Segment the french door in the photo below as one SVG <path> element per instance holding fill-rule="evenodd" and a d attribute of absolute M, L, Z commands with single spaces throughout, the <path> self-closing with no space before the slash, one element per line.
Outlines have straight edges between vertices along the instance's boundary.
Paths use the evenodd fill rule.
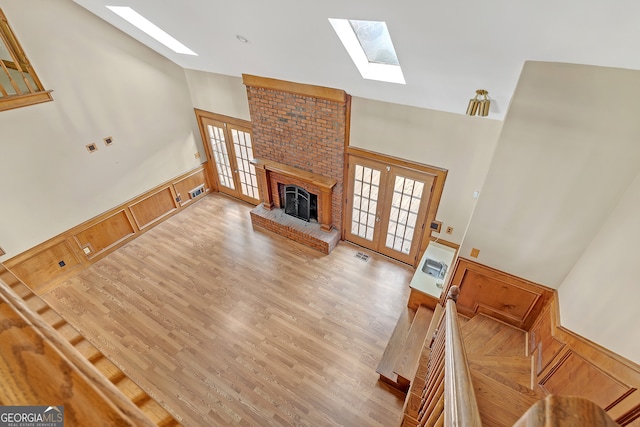
<path fill-rule="evenodd" d="M 345 239 L 409 264 L 414 264 L 419 250 L 421 237 L 434 180 L 434 176 L 427 173 L 363 158 L 351 157 L 349 161 L 346 216 Z"/>
<path fill-rule="evenodd" d="M 253 152 L 250 127 L 215 119 L 199 115 L 199 122 L 203 136 L 209 162 L 212 164 L 212 173 L 218 185 L 218 190 L 221 192 L 256 205 L 260 202 L 260 199 L 255 168 L 250 162 L 253 157 Z"/>

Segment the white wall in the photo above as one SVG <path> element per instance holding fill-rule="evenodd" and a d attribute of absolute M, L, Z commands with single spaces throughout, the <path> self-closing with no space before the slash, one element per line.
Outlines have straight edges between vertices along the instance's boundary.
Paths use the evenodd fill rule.
<path fill-rule="evenodd" d="M 638 336 L 640 325 L 637 314 L 640 298 L 638 250 L 637 246 L 640 239 L 640 173 L 626 190 L 611 214 L 559 288 L 561 324 L 571 330 L 635 362 L 640 364 L 640 340 Z"/>
<path fill-rule="evenodd" d="M 45 87 L 53 91 L 54 101 L 0 113 L 0 155 L 1 211 L 0 244 L 7 252 L 6 259 L 40 243 L 165 181 L 199 165 L 194 155 L 201 147 L 186 80 L 182 69 L 70 1 L 32 0 L 25 2 L 0 0 L 0 4 Z M 85 144 L 96 142 L 99 150 L 91 154 L 86 151 Z M 114 144 L 107 148 L 101 140 L 108 135 L 114 137 Z"/>
<path fill-rule="evenodd" d="M 468 257 L 472 247 L 480 249 L 479 262 L 556 289 L 588 246 L 640 169 L 640 122 L 638 118 L 638 101 L 640 97 L 640 71 L 557 63 L 527 62 L 524 67 L 500 136 L 493 161 L 461 250 L 461 256 Z M 594 302 L 601 295 L 592 295 Z"/>
<path fill-rule="evenodd" d="M 487 173 L 503 122 L 484 118 L 467 116 L 376 101 L 354 97 L 352 101 L 351 133 L 350 144 L 357 147 L 430 165 L 447 169 L 448 173 L 437 219 L 443 222 L 441 238 L 459 244 L 462 240 L 476 201 L 473 196 L 474 191 L 480 191 Z M 447 226 L 454 227 L 453 235 L 444 234 Z M 461 105 L 461 109 L 465 109 L 466 105 Z"/>
<path fill-rule="evenodd" d="M 193 105 L 196 108 L 245 120 L 250 120 L 249 108 L 247 96 L 246 87 L 242 82 L 242 78 L 211 73 L 193 70 L 184 70 L 188 85 Z"/>

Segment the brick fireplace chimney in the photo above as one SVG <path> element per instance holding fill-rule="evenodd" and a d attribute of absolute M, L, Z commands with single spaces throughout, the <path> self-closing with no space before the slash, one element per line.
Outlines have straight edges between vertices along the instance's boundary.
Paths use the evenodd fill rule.
<path fill-rule="evenodd" d="M 340 232 L 342 228 L 342 210 L 345 158 L 345 149 L 347 145 L 350 113 L 350 96 L 341 90 L 327 88 L 247 75 L 243 75 L 243 81 L 247 89 L 252 128 L 252 139 L 254 155 L 258 162 L 279 164 L 288 166 L 304 175 L 305 171 L 325 180 L 335 182 L 330 195 L 331 200 L 324 203 L 325 209 L 330 206 L 330 224 L 325 224 L 323 231 L 333 230 Z M 315 194 L 313 182 L 306 183 L 299 176 L 282 183 L 298 185 Z M 276 185 L 263 185 L 260 191 L 272 191 L 271 198 L 278 209 L 279 199 Z M 286 180 L 277 174 L 271 173 L 270 180 Z M 269 210 L 273 206 L 264 206 Z"/>

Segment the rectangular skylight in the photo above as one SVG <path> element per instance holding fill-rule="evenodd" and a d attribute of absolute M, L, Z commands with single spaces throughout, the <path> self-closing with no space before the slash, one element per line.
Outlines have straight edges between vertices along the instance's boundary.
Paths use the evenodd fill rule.
<path fill-rule="evenodd" d="M 331 24 L 363 78 L 368 79 L 394 83 L 405 84 L 404 77 L 385 22 L 339 19 L 328 18 Z"/>
<path fill-rule="evenodd" d="M 197 56 L 197 54 L 174 38 L 141 15 L 131 8 L 130 7 L 114 6 L 105 6 L 109 9 L 145 33 L 175 52 L 181 54 L 192 55 Z"/>

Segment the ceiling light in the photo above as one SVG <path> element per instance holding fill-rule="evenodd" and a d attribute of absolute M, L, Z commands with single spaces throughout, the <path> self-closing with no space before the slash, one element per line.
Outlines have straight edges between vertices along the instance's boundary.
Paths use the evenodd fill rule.
<path fill-rule="evenodd" d="M 249 40 L 243 36 L 238 34 L 237 36 L 236 34 L 236 37 L 240 42 L 245 43 L 249 43 Z"/>
<path fill-rule="evenodd" d="M 197 54 L 184 45 L 151 22 L 138 13 L 130 7 L 112 6 L 105 6 L 110 10 L 118 15 L 148 35 L 172 50 L 177 53 L 197 56 Z"/>
<path fill-rule="evenodd" d="M 329 18 L 329 21 L 363 78 L 368 79 L 394 83 L 405 84 L 404 76 L 401 69 L 385 22 L 379 21 L 366 21 Z"/>
<path fill-rule="evenodd" d="M 485 116 L 489 115 L 490 101 L 488 98 L 488 90 L 480 89 L 476 91 L 476 95 L 474 98 L 470 99 L 466 113 L 468 115 L 473 116 L 477 114 L 479 116 Z M 483 99 L 479 99 L 482 95 Z"/>

